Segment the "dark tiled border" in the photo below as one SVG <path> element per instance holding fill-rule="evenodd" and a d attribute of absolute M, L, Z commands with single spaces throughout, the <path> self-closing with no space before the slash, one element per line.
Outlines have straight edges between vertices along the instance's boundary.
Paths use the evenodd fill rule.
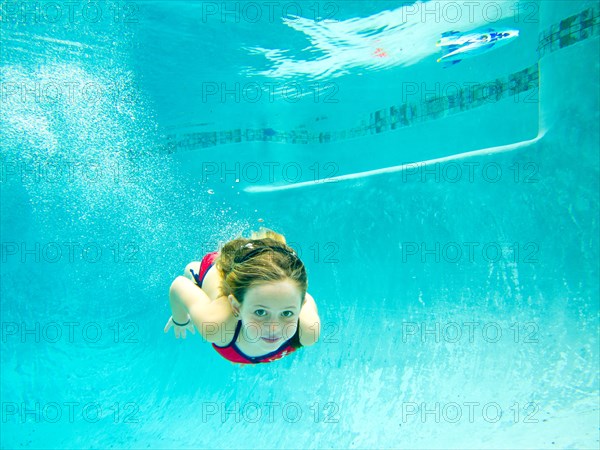
<path fill-rule="evenodd" d="M 543 31 L 539 34 L 538 55 L 540 59 L 547 54 L 600 34 L 600 7 L 596 5 L 577 14 L 566 18 L 560 21 L 560 23 L 552 25 L 549 29 Z"/>

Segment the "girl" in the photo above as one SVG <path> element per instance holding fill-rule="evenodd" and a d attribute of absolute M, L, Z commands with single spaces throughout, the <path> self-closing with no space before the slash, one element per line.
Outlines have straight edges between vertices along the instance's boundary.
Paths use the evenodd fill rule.
<path fill-rule="evenodd" d="M 318 340 L 320 329 L 320 320 L 314 299 L 306 292 L 308 283 L 305 267 L 294 251 L 287 246 L 284 236 L 262 227 L 258 232 L 253 232 L 250 239 L 238 238 L 226 243 L 221 250 L 206 254 L 200 262 L 193 262 L 187 265 L 183 276 L 178 276 L 171 285 L 169 295 L 172 314 L 164 329 L 165 333 L 173 326 L 176 338 L 186 337 L 186 330 L 195 334 L 194 324 L 201 334 L 225 358 L 234 363 L 243 364 L 253 364 L 271 362 L 281 358 L 304 346 L 312 345 Z"/>

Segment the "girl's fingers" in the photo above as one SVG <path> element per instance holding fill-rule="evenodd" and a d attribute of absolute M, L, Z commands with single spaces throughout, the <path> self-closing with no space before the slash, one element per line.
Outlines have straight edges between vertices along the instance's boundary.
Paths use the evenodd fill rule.
<path fill-rule="evenodd" d="M 195 334 L 195 328 L 193 324 L 191 324 L 191 323 L 184 327 L 175 327 L 172 321 L 172 318 L 170 318 L 165 327 L 164 330 L 165 334 L 170 328 L 174 327 L 174 331 L 175 337 L 178 338 L 182 337 L 180 338 L 186 339 L 186 330 L 190 331 L 193 334 Z"/>

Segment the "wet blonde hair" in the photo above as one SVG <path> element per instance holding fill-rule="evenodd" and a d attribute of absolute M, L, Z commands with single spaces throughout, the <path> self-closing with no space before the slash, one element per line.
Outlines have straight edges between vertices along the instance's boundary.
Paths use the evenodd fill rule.
<path fill-rule="evenodd" d="M 242 304 L 247 290 L 254 286 L 270 283 L 289 280 L 298 286 L 303 300 L 307 290 L 308 280 L 304 265 L 291 247 L 287 246 L 285 236 L 266 228 L 261 228 L 257 231 L 252 231 L 250 238 L 237 238 L 224 244 L 215 263 L 222 276 L 222 282 L 220 286 L 220 295 L 225 296 L 232 294 Z"/>

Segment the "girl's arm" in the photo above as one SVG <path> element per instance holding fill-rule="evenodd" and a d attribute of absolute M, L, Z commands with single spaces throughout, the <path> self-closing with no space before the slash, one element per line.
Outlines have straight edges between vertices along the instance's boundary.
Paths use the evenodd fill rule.
<path fill-rule="evenodd" d="M 224 331 L 224 323 L 228 320 L 231 313 L 231 308 L 225 297 L 219 298 L 212 301 L 204 291 L 188 278 L 179 275 L 173 282 L 170 288 L 169 297 L 173 319 L 177 322 L 183 323 L 187 321 L 187 315 L 188 313 L 192 321 L 203 337 L 210 342 L 217 342 Z"/>
<path fill-rule="evenodd" d="M 299 316 L 299 324 L 300 330 L 299 334 L 301 346 L 308 346 L 312 345 L 318 341 L 320 333 L 320 321 L 316 304 L 313 297 L 307 292 Z"/>

